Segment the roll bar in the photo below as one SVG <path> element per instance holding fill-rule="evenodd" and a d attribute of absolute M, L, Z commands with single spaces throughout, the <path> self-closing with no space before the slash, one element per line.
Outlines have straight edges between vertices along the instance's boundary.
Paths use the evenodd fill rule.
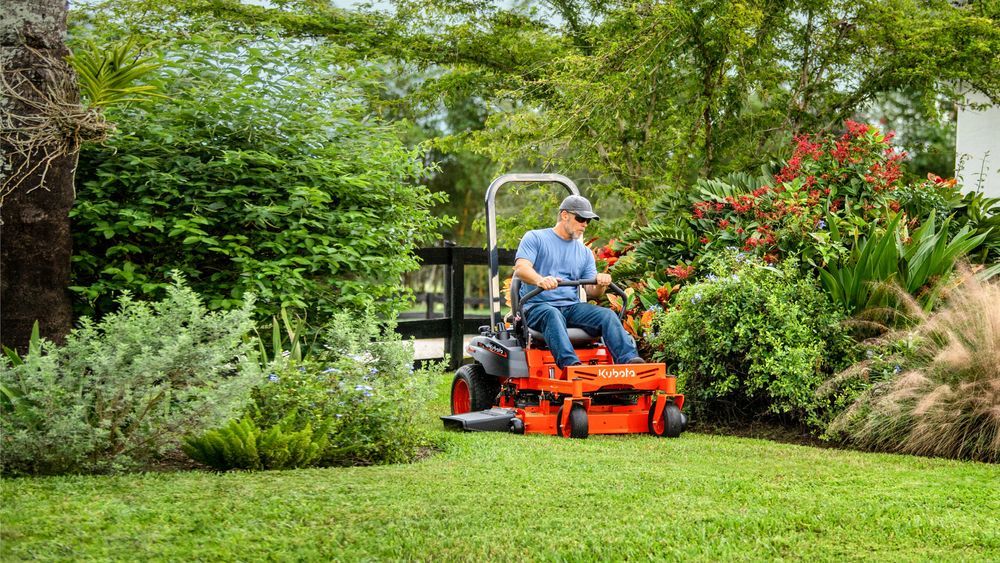
<path fill-rule="evenodd" d="M 494 179 L 488 188 L 485 198 L 487 215 L 486 220 L 488 244 L 490 279 L 489 289 L 490 303 L 490 324 L 493 330 L 499 330 L 501 304 L 499 278 L 499 258 L 496 225 L 496 211 L 495 198 L 497 193 L 502 186 L 513 183 L 554 183 L 561 184 L 572 195 L 580 195 L 580 191 L 572 180 L 564 176 L 557 174 L 523 173 L 525 174 L 507 174 Z"/>

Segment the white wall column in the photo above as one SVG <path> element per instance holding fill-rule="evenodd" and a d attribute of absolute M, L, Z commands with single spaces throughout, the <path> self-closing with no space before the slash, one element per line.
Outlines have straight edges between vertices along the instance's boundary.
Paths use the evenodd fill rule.
<path fill-rule="evenodd" d="M 980 190 L 990 197 L 1000 197 L 1000 106 L 992 106 L 988 97 L 976 91 L 970 91 L 966 96 L 967 103 L 960 105 L 957 120 L 956 149 L 956 174 L 966 192 Z M 983 110 L 970 107 L 979 104 L 988 105 Z"/>

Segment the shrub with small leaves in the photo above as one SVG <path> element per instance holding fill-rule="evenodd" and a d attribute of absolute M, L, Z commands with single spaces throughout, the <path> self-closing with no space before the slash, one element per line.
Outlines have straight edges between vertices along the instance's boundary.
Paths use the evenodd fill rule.
<path fill-rule="evenodd" d="M 0 431 L 0 464 L 5 474 L 94 473 L 133 469 L 153 461 L 166 452 L 178 448 L 183 436 L 219 425 L 244 406 L 259 373 L 253 347 L 246 337 L 252 326 L 253 301 L 247 299 L 241 308 L 226 312 L 208 312 L 198 296 L 176 279 L 163 301 L 151 303 L 135 301 L 127 294 L 118 300 L 119 310 L 97 322 L 84 318 L 62 346 L 35 339 L 26 357 L 0 358 Z"/>
<path fill-rule="evenodd" d="M 432 383 L 437 367 L 413 370 L 413 349 L 393 331 L 369 316 L 354 318 L 347 314 L 336 314 L 306 358 L 297 360 L 279 353 L 253 392 L 253 404 L 246 416 L 264 434 L 276 426 L 284 426 L 283 433 L 312 427 L 314 436 L 325 431 L 325 445 L 315 458 L 310 459 L 311 465 L 350 465 L 401 462 L 411 460 L 425 441 L 423 434 L 414 423 L 433 392 Z M 230 442 L 240 443 L 234 435 Z M 225 463 L 212 465 L 223 468 Z"/>
<path fill-rule="evenodd" d="M 655 355 L 679 376 L 680 385 L 697 414 L 706 418 L 751 417 L 769 414 L 785 415 L 821 428 L 826 408 L 815 396 L 815 390 L 850 356 L 853 345 L 841 324 L 842 316 L 835 311 L 815 280 L 801 275 L 794 260 L 787 260 L 778 268 L 768 266 L 757 257 L 727 251 L 708 260 L 710 272 L 704 279 L 681 290 L 669 311 L 657 315 L 651 345 L 660 351 Z"/>

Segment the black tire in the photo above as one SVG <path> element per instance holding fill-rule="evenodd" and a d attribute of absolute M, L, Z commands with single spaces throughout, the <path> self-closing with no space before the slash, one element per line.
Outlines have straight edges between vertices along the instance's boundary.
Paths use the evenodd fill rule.
<path fill-rule="evenodd" d="M 685 417 L 673 401 L 668 401 L 664 408 L 662 417 L 658 424 L 654 424 L 655 404 L 651 406 L 649 413 L 649 432 L 655 436 L 675 438 L 680 436 L 685 427 Z"/>
<path fill-rule="evenodd" d="M 522 435 L 525 433 L 525 427 L 524 423 L 521 419 L 515 418 L 510 421 L 510 433 Z"/>
<path fill-rule="evenodd" d="M 560 408 L 557 414 L 557 434 L 560 436 L 579 439 L 586 439 L 589 435 L 589 423 L 586 410 L 580 403 L 573 403 L 570 411 L 569 420 L 569 435 L 566 436 L 562 427 L 562 419 L 563 407 Z"/>
<path fill-rule="evenodd" d="M 451 400 L 452 414 L 459 414 L 484 410 L 491 408 L 499 392 L 499 381 L 494 377 L 487 375 L 480 364 L 469 364 L 461 367 L 456 371 L 451 390 Z"/>

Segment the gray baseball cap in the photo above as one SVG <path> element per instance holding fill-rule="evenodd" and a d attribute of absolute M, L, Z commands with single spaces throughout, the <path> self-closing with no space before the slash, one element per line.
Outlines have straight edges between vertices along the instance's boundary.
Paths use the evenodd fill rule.
<path fill-rule="evenodd" d="M 570 195 L 563 200 L 560 207 L 560 211 L 564 210 L 586 219 L 600 220 L 600 218 L 593 210 L 591 203 L 584 197 L 577 195 Z"/>

